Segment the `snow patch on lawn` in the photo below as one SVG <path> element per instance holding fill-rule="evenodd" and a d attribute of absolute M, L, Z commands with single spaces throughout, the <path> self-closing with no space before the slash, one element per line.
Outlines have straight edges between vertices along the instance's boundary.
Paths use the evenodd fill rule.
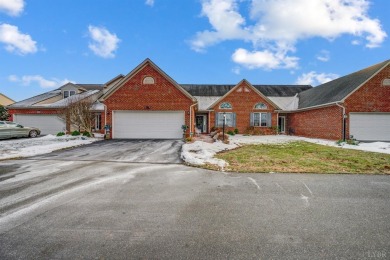
<path fill-rule="evenodd" d="M 184 144 L 182 148 L 181 158 L 187 163 L 193 165 L 203 165 L 207 163 L 216 165 L 223 170 L 228 164 L 226 161 L 220 159 L 214 158 L 214 155 L 219 152 L 236 148 L 242 145 L 249 144 L 278 144 L 296 141 L 304 141 L 317 144 L 347 149 L 351 149 L 374 152 L 390 154 L 390 143 L 383 142 L 361 143 L 357 145 L 350 145 L 344 143 L 340 145 L 333 141 L 321 139 L 292 136 L 279 135 L 253 136 L 235 135 L 229 137 L 230 144 L 225 144 L 219 141 L 212 143 L 208 143 L 200 141 L 197 141 L 193 143 Z"/>
<path fill-rule="evenodd" d="M 239 145 L 235 144 L 225 144 L 219 141 L 213 143 L 209 143 L 201 141 L 195 141 L 194 143 L 190 143 L 182 145 L 182 149 L 181 158 L 187 163 L 193 165 L 203 165 L 207 163 L 215 165 L 222 169 L 229 164 L 225 161 L 220 159 L 214 158 L 214 155 L 219 152 L 236 148 Z"/>
<path fill-rule="evenodd" d="M 0 159 L 8 159 L 22 157 L 26 157 L 49 153 L 57 150 L 77 146 L 88 144 L 100 140 L 95 138 L 90 138 L 82 136 L 72 136 L 66 135 L 58 137 L 53 135 L 46 135 L 46 136 L 35 138 L 26 138 L 6 140 L 0 140 Z"/>

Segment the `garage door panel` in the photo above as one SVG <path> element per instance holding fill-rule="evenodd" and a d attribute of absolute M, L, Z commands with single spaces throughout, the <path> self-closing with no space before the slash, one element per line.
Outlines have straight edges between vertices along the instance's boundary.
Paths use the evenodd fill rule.
<path fill-rule="evenodd" d="M 350 133 L 355 139 L 365 141 L 390 141 L 390 113 L 350 113 Z"/>
<path fill-rule="evenodd" d="M 184 123 L 184 111 L 149 111 L 145 112 L 141 111 L 113 111 L 113 138 L 149 139 L 178 139 L 182 137 L 182 132 L 181 127 Z"/>
<path fill-rule="evenodd" d="M 46 134 L 57 134 L 57 133 L 65 130 L 66 128 L 65 122 L 62 120 L 56 115 L 35 115 L 19 114 L 15 114 L 14 117 L 14 121 L 22 125 L 32 127 L 36 127 L 40 129 L 41 130 L 41 134 L 45 135 Z"/>

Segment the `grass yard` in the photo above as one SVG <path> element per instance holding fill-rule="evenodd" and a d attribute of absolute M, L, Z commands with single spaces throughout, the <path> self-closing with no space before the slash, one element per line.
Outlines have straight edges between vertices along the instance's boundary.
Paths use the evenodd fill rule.
<path fill-rule="evenodd" d="M 326 146 L 301 141 L 281 144 L 270 144 L 248 145 L 232 150 L 217 154 L 216 158 L 222 159 L 228 162 L 229 166 L 224 170 L 238 172 L 273 172 L 296 173 L 355 173 L 378 174 L 390 174 L 390 155 L 378 153 L 353 150 Z"/>

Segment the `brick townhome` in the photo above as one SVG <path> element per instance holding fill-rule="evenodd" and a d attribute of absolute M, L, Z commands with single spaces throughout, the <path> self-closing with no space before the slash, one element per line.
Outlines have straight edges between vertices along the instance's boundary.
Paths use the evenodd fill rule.
<path fill-rule="evenodd" d="M 301 85 L 253 85 L 245 79 L 235 85 L 212 85 L 178 84 L 154 63 L 147 59 L 125 76 L 121 75 L 100 86 L 100 97 L 96 103 L 100 126 L 109 124 L 112 138 L 181 138 L 183 133 L 181 127 L 185 125 L 189 126 L 186 132 L 187 136 L 198 132 L 209 133 L 212 127 L 220 127 L 225 117 L 228 130 L 238 129 L 241 134 L 250 131 L 262 134 L 272 134 L 278 128 L 280 133 L 337 140 L 352 135 L 357 139 L 370 141 L 377 140 L 390 141 L 390 61 L 388 60 L 316 87 Z M 43 102 L 38 96 L 14 104 L 9 107 L 16 120 L 28 118 L 27 114 L 47 114 L 55 112 L 55 103 L 38 106 Z M 65 86 L 55 91 L 62 99 Z M 82 88 L 82 83 L 73 85 Z"/>

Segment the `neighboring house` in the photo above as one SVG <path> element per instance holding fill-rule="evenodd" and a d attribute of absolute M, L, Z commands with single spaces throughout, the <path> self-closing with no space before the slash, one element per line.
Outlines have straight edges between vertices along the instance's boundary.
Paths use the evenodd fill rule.
<path fill-rule="evenodd" d="M 55 134 L 62 131 L 70 130 L 70 125 L 65 122 L 59 115 L 61 111 L 72 99 L 77 98 L 80 100 L 89 97 L 96 100 L 102 95 L 105 86 L 97 84 L 78 84 L 68 83 L 59 88 L 25 100 L 11 104 L 8 108 L 14 122 L 17 122 L 22 125 L 30 126 L 39 128 L 41 130 L 41 134 Z M 101 118 L 101 114 L 104 110 L 104 107 L 97 102 L 93 106 L 96 113 L 97 121 Z M 97 130 L 101 128 L 101 124 L 96 125 Z"/>
<path fill-rule="evenodd" d="M 5 106 L 11 105 L 11 104 L 15 103 L 15 101 L 11 99 L 4 95 L 5 94 L 0 93 L 0 105 Z"/>
<path fill-rule="evenodd" d="M 313 88 L 307 85 L 253 85 L 245 79 L 235 85 L 213 85 L 179 84 L 170 77 L 148 58 L 125 76 L 120 75 L 98 88 L 100 97 L 95 104 L 100 128 L 105 125 L 109 125 L 111 138 L 179 138 L 183 136 L 182 126 L 187 125 L 186 136 L 192 135 L 196 132 L 209 133 L 213 127 L 222 127 L 225 119 L 226 131 L 237 129 L 241 133 L 251 132 L 263 134 L 273 134 L 278 129 L 280 133 L 335 140 L 353 137 L 359 140 L 375 140 L 390 141 L 390 64 L 389 60 Z M 14 120 L 24 119 L 28 116 L 40 114 L 55 114 L 56 102 L 62 102 L 58 99 L 54 102 L 44 101 L 55 97 L 53 91 L 62 99 L 66 98 L 64 91 L 70 91 L 70 87 L 79 88 L 77 95 L 93 89 L 80 91 L 85 84 L 67 84 L 59 89 L 43 94 L 46 98 L 34 97 L 10 106 L 10 113 L 14 115 Z"/>

